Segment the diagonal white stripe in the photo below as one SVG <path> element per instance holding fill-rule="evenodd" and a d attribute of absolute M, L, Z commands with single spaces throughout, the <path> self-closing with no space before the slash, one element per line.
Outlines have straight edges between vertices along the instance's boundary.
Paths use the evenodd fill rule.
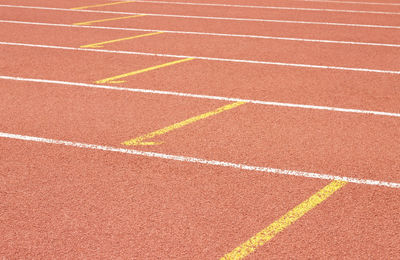
<path fill-rule="evenodd" d="M 83 87 L 92 88 L 113 90 L 143 93 L 156 94 L 178 96 L 196 98 L 205 99 L 226 101 L 233 102 L 245 102 L 254 104 L 274 106 L 285 107 L 321 110 L 325 110 L 335 112 L 342 112 L 351 113 L 366 114 L 382 116 L 400 117 L 400 113 L 395 113 L 376 111 L 343 108 L 322 106 L 287 103 L 266 101 L 224 97 L 218 96 L 204 95 L 185 93 L 168 91 L 164 91 L 156 90 L 131 88 L 102 85 L 89 84 L 85 83 L 80 83 L 61 81 L 38 79 L 24 78 L 20 77 L 0 76 L 0 79 L 22 81 L 29 82 L 48 83 L 62 85 Z"/>
<path fill-rule="evenodd" d="M 73 12 L 99 13 L 115 14 L 126 15 L 142 15 L 160 17 L 173 17 L 178 18 L 199 19 L 216 20 L 237 21 L 258 22 L 281 23 L 297 24 L 314 25 L 342 26 L 355 27 L 375 28 L 388 29 L 400 29 L 400 26 L 382 25 L 360 24 L 337 23 L 331 22 L 317 22 L 307 21 L 285 20 L 259 19 L 255 18 L 244 18 L 222 17 L 200 16 L 186 15 L 164 14 L 142 13 L 126 12 L 106 11 L 83 9 L 70 9 L 60 8 L 44 7 L 28 6 L 6 5 L 0 5 L 0 7 L 17 8 L 58 11 Z"/>
<path fill-rule="evenodd" d="M 400 3 L 396 3 L 372 2 L 365 2 L 349 1 L 345 1 L 327 0 L 294 0 L 296 1 L 313 2 L 329 3 L 344 4 L 352 4 L 369 5 L 379 5 L 396 6 L 400 6 Z"/>
<path fill-rule="evenodd" d="M 183 156 L 171 155 L 167 154 L 119 148 L 108 146 L 98 145 L 67 141 L 22 135 L 0 132 L 0 138 L 5 138 L 29 141 L 52 144 L 59 145 L 69 146 L 87 149 L 99 150 L 111 152 L 117 152 L 127 154 L 164 159 L 169 160 L 179 161 L 192 163 L 196 163 L 214 166 L 218 166 L 234 168 L 244 170 L 276 174 L 296 176 L 310 178 L 328 180 L 338 180 L 358 184 L 362 184 L 395 188 L 400 188 L 400 183 L 382 181 L 338 176 L 326 174 L 307 172 L 266 167 L 252 166 L 243 164 L 219 161 L 215 160 L 208 160 L 199 158 Z"/>
<path fill-rule="evenodd" d="M 261 9 L 284 10 L 314 11 L 321 12 L 337 12 L 352 13 L 375 14 L 381 14 L 400 15 L 400 13 L 398 12 L 371 11 L 357 10 L 330 9 L 308 8 L 295 7 L 277 6 L 270 6 L 248 5 L 229 4 L 209 3 L 202 3 L 184 2 L 162 1 L 144 0 L 140 0 L 128 1 L 124 0 L 123 2 L 130 2 L 135 3 L 133 2 L 145 3 L 168 4 L 181 5 L 204 6 L 223 7 L 242 8 Z"/>
<path fill-rule="evenodd" d="M 228 62 L 243 63 L 257 64 L 272 65 L 281 66 L 296 67 L 307 68 L 326 69 L 339 70 L 361 72 L 368 72 L 390 74 L 400 74 L 400 71 L 384 70 L 376 69 L 360 68 L 344 67 L 325 65 L 299 64 L 295 63 L 273 62 L 267 61 L 245 60 L 240 59 L 218 58 L 213 57 L 191 56 L 184 55 L 166 54 L 150 53 L 130 51 L 124 51 L 112 50 L 98 49 L 80 48 L 60 46 L 45 45 L 33 44 L 22 43 L 4 42 L 0 42 L 0 45 L 19 46 L 53 49 L 57 49 L 79 51 L 84 51 L 106 53 L 128 54 L 133 55 L 139 55 L 160 57 L 181 58 L 191 58 L 199 60 L 218 61 Z"/>
<path fill-rule="evenodd" d="M 380 43 L 363 42 L 345 41 L 326 40 L 318 39 L 295 38 L 287 37 L 266 36 L 260 35 L 251 35 L 233 34 L 217 33 L 201 32 L 179 31 L 170 30 L 154 29 L 130 28 L 111 27 L 97 26 L 81 25 L 59 24 L 48 23 L 34 22 L 16 21 L 10 20 L 0 20 L 0 23 L 21 24 L 31 25 L 46 26 L 77 28 L 99 29 L 112 30 L 132 31 L 153 32 L 158 32 L 162 31 L 164 33 L 179 34 L 200 35 L 215 36 L 228 37 L 249 38 L 264 39 L 279 40 L 296 41 L 305 42 L 324 43 L 341 44 L 360 45 L 371 46 L 394 47 L 400 47 L 400 44 Z"/>

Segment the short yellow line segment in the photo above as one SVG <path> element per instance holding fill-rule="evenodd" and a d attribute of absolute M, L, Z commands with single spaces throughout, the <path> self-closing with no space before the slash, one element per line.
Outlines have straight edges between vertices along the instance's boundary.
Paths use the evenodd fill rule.
<path fill-rule="evenodd" d="M 159 31 L 161 32 L 145 33 L 147 34 L 138 35 L 130 37 L 118 39 L 107 41 L 102 42 L 98 43 L 91 44 L 80 46 L 82 48 L 99 48 L 104 47 L 105 44 L 118 42 L 133 39 L 138 38 L 155 35 L 163 33 L 163 32 Z"/>
<path fill-rule="evenodd" d="M 319 191 L 303 202 L 297 206 L 280 218 L 264 229 L 236 248 L 231 252 L 222 257 L 221 260 L 243 259 L 277 235 L 280 232 L 292 224 L 300 218 L 309 211 L 325 200 L 329 197 L 335 192 L 347 184 L 347 182 L 334 180 L 330 183 Z"/>
<path fill-rule="evenodd" d="M 123 1 L 119 2 L 113 2 L 109 3 L 101 4 L 86 6 L 71 8 L 69 9 L 77 10 L 82 9 L 86 9 L 94 7 L 99 7 L 113 5 L 128 3 L 132 3 L 135 1 Z"/>
<path fill-rule="evenodd" d="M 183 59 L 170 62 L 162 64 L 147 68 L 131 72 L 120 75 L 96 81 L 95 83 L 99 84 L 110 83 L 122 83 L 126 81 L 115 81 L 115 80 L 130 76 L 153 70 L 165 67 L 176 64 L 192 60 L 195 58 L 185 58 L 187 59 Z"/>
<path fill-rule="evenodd" d="M 246 103 L 247 102 L 235 102 L 216 109 L 212 111 L 193 117 L 183 121 L 166 127 L 148 134 L 140 136 L 136 138 L 124 142 L 121 144 L 128 145 L 158 145 L 164 143 L 162 142 L 145 142 L 146 139 L 149 139 L 169 132 L 200 120 L 223 112 L 234 108 Z"/>
<path fill-rule="evenodd" d="M 145 16 L 145 14 L 139 14 L 141 15 L 136 15 L 120 17 L 111 18 L 99 20 L 96 20 L 84 22 L 74 23 L 74 25 L 90 25 L 90 24 L 102 22 L 109 21 L 124 19 L 133 18 L 138 17 Z"/>

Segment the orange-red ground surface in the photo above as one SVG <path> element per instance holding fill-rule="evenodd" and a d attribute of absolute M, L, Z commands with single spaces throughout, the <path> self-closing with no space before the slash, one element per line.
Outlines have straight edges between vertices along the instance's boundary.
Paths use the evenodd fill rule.
<path fill-rule="evenodd" d="M 152 139 L 164 143 L 154 146 L 123 146 L 122 142 L 216 109 L 233 102 L 148 93 L 138 93 L 40 82 L 18 81 L 1 77 L 6 76 L 93 84 L 99 80 L 177 60 L 175 58 L 48 48 L 44 46 L 74 47 L 144 34 L 149 32 L 10 23 L 0 22 L 0 57 L 0 132 L 206 159 L 344 177 L 391 182 L 393 187 L 355 183 L 349 183 L 249 255 L 253 259 L 311 258 L 394 259 L 400 254 L 400 177 L 400 117 L 254 104 L 249 103 L 176 129 Z M 7 138 L 0 136 L 0 257 L 7 259 L 131 259 L 218 259 L 234 249 L 328 184 L 329 180 L 248 171 L 215 165 L 207 165 Z M 116 87 L 166 91 L 297 104 L 400 113 L 400 46 L 381 46 L 203 35 L 161 33 L 156 35 L 106 44 L 100 49 L 139 52 L 356 68 L 397 72 L 387 73 L 202 60 L 196 59 L 124 78 Z M 325 11 L 279 10 L 239 7 L 218 7 L 153 3 L 132 3 L 89 8 L 90 10 L 125 12 L 308 21 L 354 24 L 400 26 L 400 5 L 384 5 L 392 2 L 375 0 L 375 5 L 348 3 L 294 1 L 242 1 L 234 4 L 266 6 L 393 12 L 398 14 L 367 14 Z M 272 36 L 371 43 L 400 44 L 400 29 L 221 20 L 145 16 L 136 18 L 94 23 L 93 26 Z M 0 20 L 61 24 L 68 24 L 124 16 L 113 14 L 31 9 L 1 6 L 10 5 L 68 8 L 107 3 L 93 0 L 61 1 L 5 0 L 0 2 Z M 196 0 L 197 3 L 233 3 L 220 0 Z M 17 46 L 12 43 L 35 44 L 43 47 Z"/>

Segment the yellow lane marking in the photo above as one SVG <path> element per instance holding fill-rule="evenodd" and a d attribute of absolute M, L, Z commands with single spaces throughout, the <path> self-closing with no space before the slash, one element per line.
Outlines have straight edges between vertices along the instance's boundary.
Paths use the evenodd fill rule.
<path fill-rule="evenodd" d="M 132 3 L 135 1 L 124 1 L 120 2 L 113 2 L 109 3 L 101 4 L 86 6 L 71 8 L 70 9 L 76 10 L 83 9 L 87 9 L 93 7 L 99 7 L 113 5 L 128 3 Z"/>
<path fill-rule="evenodd" d="M 107 41 L 102 42 L 98 43 L 91 44 L 80 46 L 82 48 L 99 48 L 104 47 L 104 43 L 105 44 L 117 42 L 133 39 L 138 38 L 155 35 L 163 33 L 163 32 L 159 31 L 161 32 L 156 32 L 139 35 L 134 36 L 125 38 L 118 39 Z"/>
<path fill-rule="evenodd" d="M 195 59 L 193 58 L 185 58 L 187 59 L 183 59 L 175 61 L 162 64 L 151 67 L 144 69 L 139 70 L 112 77 L 96 81 L 97 84 L 112 83 L 122 83 L 126 81 L 115 81 L 116 79 L 120 79 L 126 77 L 138 74 L 149 71 L 172 65 L 188 61 Z"/>
<path fill-rule="evenodd" d="M 274 237 L 280 232 L 292 224 L 300 218 L 309 211 L 325 200 L 329 197 L 336 191 L 343 187 L 347 182 L 334 180 L 330 183 L 319 191 L 303 202 L 294 208 L 283 216 L 255 235 L 241 245 L 236 248 L 231 252 L 222 257 L 221 260 L 242 259 L 250 254 L 270 240 Z"/>
<path fill-rule="evenodd" d="M 136 15 L 120 17 L 111 18 L 99 20 L 96 20 L 84 22 L 74 23 L 74 25 L 90 25 L 90 24 L 102 22 L 109 21 L 124 19 L 133 18 L 138 17 L 145 16 L 145 14 L 139 14 L 141 15 Z"/>
<path fill-rule="evenodd" d="M 247 102 L 235 102 L 216 109 L 212 111 L 196 116 L 175 124 L 166 127 L 159 130 L 157 130 L 148 134 L 140 136 L 136 138 L 124 142 L 121 144 L 128 145 L 158 145 L 164 143 L 162 142 L 145 142 L 144 140 L 152 138 L 169 132 L 200 120 L 223 112 L 234 108 L 246 103 Z"/>

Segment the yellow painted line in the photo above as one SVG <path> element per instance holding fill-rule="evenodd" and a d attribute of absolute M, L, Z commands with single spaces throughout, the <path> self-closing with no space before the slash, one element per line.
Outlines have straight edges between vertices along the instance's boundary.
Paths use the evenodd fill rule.
<path fill-rule="evenodd" d="M 116 76 L 100 80 L 96 81 L 95 83 L 99 84 L 110 83 L 122 83 L 126 81 L 115 81 L 115 80 L 130 76 L 153 70 L 165 67 L 176 64 L 192 60 L 195 58 L 185 58 L 187 59 L 183 59 L 158 65 L 144 69 L 139 70 L 131 72 Z"/>
<path fill-rule="evenodd" d="M 71 8 L 69 9 L 77 10 L 82 9 L 86 9 L 94 7 L 99 7 L 113 5 L 128 3 L 131 3 L 135 1 L 124 1 L 122 2 L 113 2 L 109 3 L 101 4 L 86 6 Z"/>
<path fill-rule="evenodd" d="M 146 139 L 149 139 L 157 136 L 162 135 L 171 131 L 182 127 L 195 122 L 206 118 L 223 112 L 234 108 L 246 103 L 247 102 L 235 102 L 216 109 L 212 111 L 193 117 L 183 121 L 166 127 L 148 134 L 140 136 L 136 138 L 124 142 L 121 144 L 128 145 L 155 145 L 162 144 L 162 142 L 145 142 Z"/>
<path fill-rule="evenodd" d="M 244 258 L 256 250 L 274 237 L 280 232 L 292 224 L 300 218 L 309 211 L 325 200 L 329 197 L 335 192 L 344 186 L 347 182 L 334 180 L 330 183 L 319 191 L 287 213 L 279 219 L 252 237 L 241 245 L 236 248 L 231 252 L 222 257 L 221 260 L 243 259 Z"/>
<path fill-rule="evenodd" d="M 125 38 L 118 39 L 107 41 L 102 42 L 98 43 L 91 44 L 80 46 L 82 48 L 99 48 L 104 47 L 104 44 L 113 43 L 128 40 L 138 38 L 155 35 L 163 33 L 163 32 L 159 31 L 161 32 L 156 32 L 139 35 L 134 36 Z"/>
<path fill-rule="evenodd" d="M 138 17 L 145 16 L 145 14 L 139 14 L 141 15 L 136 15 L 120 17 L 111 18 L 99 20 L 96 20 L 84 22 L 74 23 L 74 25 L 90 25 L 90 24 L 102 22 L 109 21 L 124 19 L 133 18 Z"/>

